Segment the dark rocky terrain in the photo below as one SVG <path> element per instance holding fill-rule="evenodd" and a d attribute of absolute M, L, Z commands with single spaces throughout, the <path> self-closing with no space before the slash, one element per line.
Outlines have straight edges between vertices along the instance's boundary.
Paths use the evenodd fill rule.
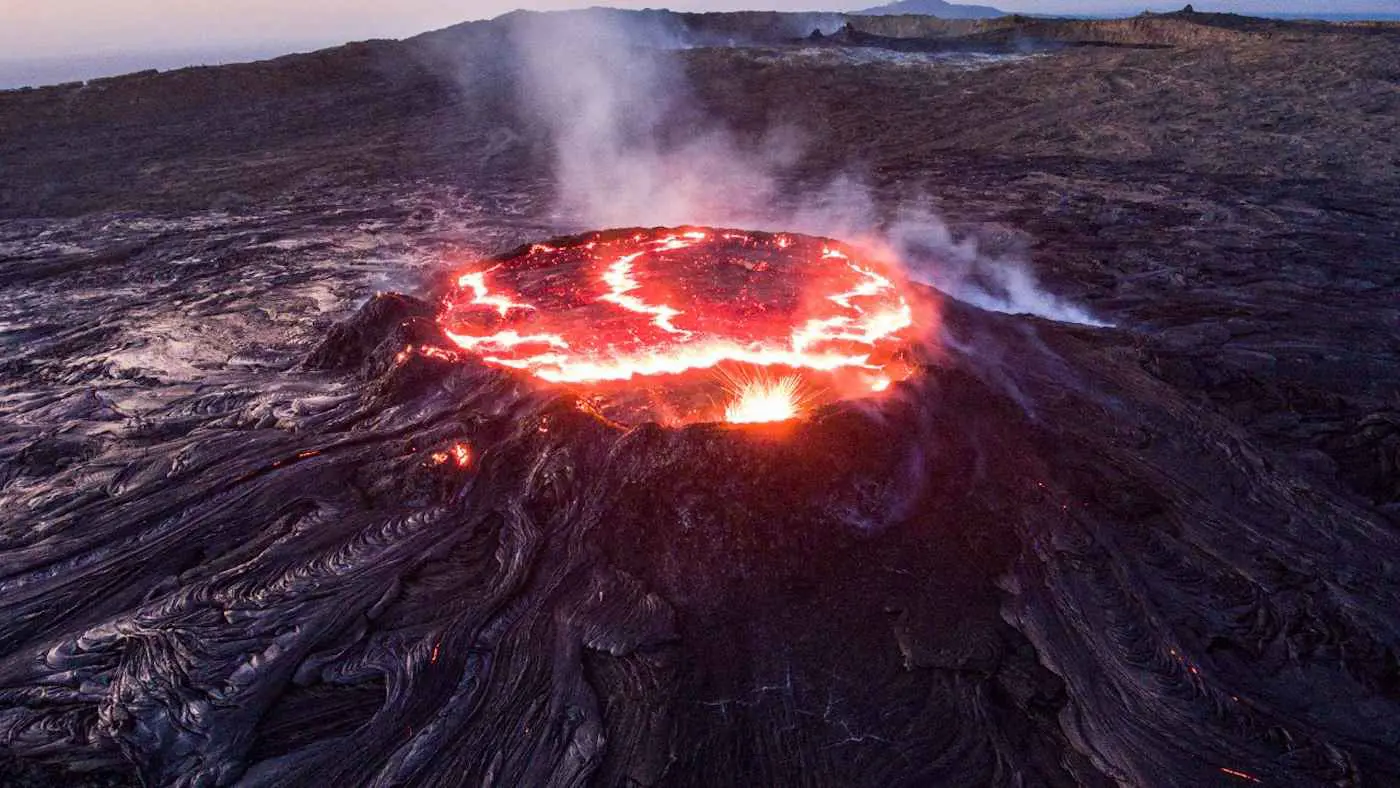
<path fill-rule="evenodd" d="M 556 203 L 550 136 L 518 102 L 506 20 L 251 64 L 147 74 L 0 95 L 0 782 L 179 785 L 1394 785 L 1400 780 L 1400 26 L 1277 22 L 1198 13 L 1091 22 L 644 13 L 614 16 L 682 64 L 699 116 L 755 141 L 777 125 L 800 132 L 773 211 L 796 213 L 836 177 L 854 172 L 882 220 L 926 196 L 955 236 L 909 249 L 911 264 L 935 270 L 1024 259 L 1048 291 L 1111 325 L 1097 327 L 981 310 L 948 296 L 925 369 L 879 409 L 835 404 L 779 440 L 714 426 L 619 430 L 580 411 L 567 391 L 540 389 L 480 364 L 393 356 L 407 344 L 440 342 L 430 317 L 444 265 L 584 228 Z M 469 470 L 431 465 L 425 455 L 468 440 L 479 458 Z"/>

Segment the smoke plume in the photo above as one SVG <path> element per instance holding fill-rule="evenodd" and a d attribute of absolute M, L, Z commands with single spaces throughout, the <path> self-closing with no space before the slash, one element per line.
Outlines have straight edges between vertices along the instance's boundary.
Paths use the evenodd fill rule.
<path fill-rule="evenodd" d="M 797 148 L 778 132 L 756 147 L 742 147 L 725 128 L 705 117 L 694 100 L 680 64 L 668 50 L 682 39 L 658 24 L 629 23 L 625 16 L 600 12 L 523 15 L 515 19 L 511 36 L 519 56 L 521 93 L 530 114 L 551 132 L 559 213 L 587 226 L 692 224 L 733 224 L 756 213 L 775 196 L 777 172 L 795 162 Z"/>
<path fill-rule="evenodd" d="M 1030 315 L 1054 321 L 1101 327 L 1111 325 L 1095 318 L 1082 308 L 1043 289 L 1034 271 L 1023 258 L 985 253 L 975 235 L 957 236 L 940 217 L 928 210 L 904 207 L 899 218 L 887 228 L 886 235 L 912 279 L 931 286 L 960 301 L 985 310 L 1009 314 Z"/>
<path fill-rule="evenodd" d="M 801 158 L 800 134 L 792 129 L 773 129 L 757 143 L 743 144 L 723 124 L 703 113 L 675 51 L 689 45 L 688 31 L 666 23 L 666 15 L 596 11 L 517 15 L 511 19 L 511 39 L 517 55 L 520 98 L 529 119 L 547 130 L 552 144 L 558 217 L 566 224 L 589 228 L 697 224 L 799 232 L 873 242 L 893 251 L 916 281 L 933 286 L 952 297 L 984 309 L 1089 325 L 1104 325 L 1083 310 L 1044 291 L 1025 261 L 981 254 L 976 240 L 960 239 L 934 211 L 917 206 L 911 195 L 889 212 L 860 178 L 846 173 L 823 188 L 798 194 L 792 171 Z"/>

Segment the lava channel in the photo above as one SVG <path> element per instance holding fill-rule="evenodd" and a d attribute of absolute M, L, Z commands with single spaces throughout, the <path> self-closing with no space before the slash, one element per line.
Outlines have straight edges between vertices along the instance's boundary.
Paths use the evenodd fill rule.
<path fill-rule="evenodd" d="M 877 396 L 914 372 L 907 350 L 926 324 L 896 266 L 844 244 L 810 236 L 699 228 L 604 231 L 534 246 L 458 271 L 438 321 L 455 348 L 490 365 L 515 370 L 546 383 L 571 387 L 609 418 L 623 423 L 774 422 L 798 418 L 815 407 L 839 399 Z"/>

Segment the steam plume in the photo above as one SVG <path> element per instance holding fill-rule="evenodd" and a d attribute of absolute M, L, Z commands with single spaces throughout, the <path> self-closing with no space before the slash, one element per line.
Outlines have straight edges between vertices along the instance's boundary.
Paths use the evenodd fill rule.
<path fill-rule="evenodd" d="M 686 45 L 686 31 L 666 27 L 664 15 L 595 11 L 513 16 L 511 33 L 518 60 L 521 98 L 532 121 L 548 129 L 553 149 L 558 213 L 568 223 L 591 227 L 706 224 L 804 232 L 855 239 L 879 239 L 903 260 L 912 278 L 980 308 L 1089 325 L 1105 325 L 1081 309 L 1044 291 L 1024 261 L 981 254 L 975 241 L 958 238 L 933 211 L 900 206 L 892 222 L 883 214 L 872 190 L 848 174 L 794 201 L 788 175 L 802 153 L 792 130 L 776 130 L 756 145 L 742 145 L 723 125 L 703 115 L 673 49 Z"/>
<path fill-rule="evenodd" d="M 734 223 L 757 212 L 775 195 L 775 171 L 794 162 L 796 150 L 776 136 L 752 150 L 738 145 L 731 134 L 699 113 L 679 63 L 660 48 L 678 39 L 655 25 L 628 25 L 625 16 L 594 11 L 562 14 L 533 14 L 516 17 L 511 35 L 519 56 L 522 97 L 536 119 L 550 130 L 554 149 L 559 208 L 562 214 L 592 226 Z"/>
<path fill-rule="evenodd" d="M 976 237 L 958 238 L 942 219 L 930 211 L 905 208 L 902 217 L 888 228 L 887 235 L 891 245 L 898 253 L 911 279 L 932 286 L 958 300 L 985 310 L 1011 314 L 1031 315 L 1054 321 L 1102 327 L 1111 325 L 1095 318 L 1082 308 L 1043 289 L 1031 267 L 1022 259 L 984 254 Z"/>

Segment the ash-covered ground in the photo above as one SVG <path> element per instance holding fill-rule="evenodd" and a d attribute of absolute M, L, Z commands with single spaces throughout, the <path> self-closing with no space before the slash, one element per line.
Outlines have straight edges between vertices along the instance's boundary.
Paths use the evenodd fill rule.
<path fill-rule="evenodd" d="M 1385 785 L 1400 782 L 1400 37 L 1396 26 L 1286 23 L 1190 13 L 1111 22 L 889 18 L 639 13 L 568 17 L 563 31 L 527 16 L 264 62 L 0 94 L 0 781 L 161 785 Z M 887 239 L 942 308 L 918 373 L 879 404 L 834 403 L 778 436 L 713 425 L 621 429 L 580 409 L 574 396 L 477 363 L 397 353 L 442 338 L 433 319 L 443 273 L 464 262 L 581 229 L 730 220 L 756 228 Z M 472 446 L 468 466 L 431 459 L 455 445 Z"/>

